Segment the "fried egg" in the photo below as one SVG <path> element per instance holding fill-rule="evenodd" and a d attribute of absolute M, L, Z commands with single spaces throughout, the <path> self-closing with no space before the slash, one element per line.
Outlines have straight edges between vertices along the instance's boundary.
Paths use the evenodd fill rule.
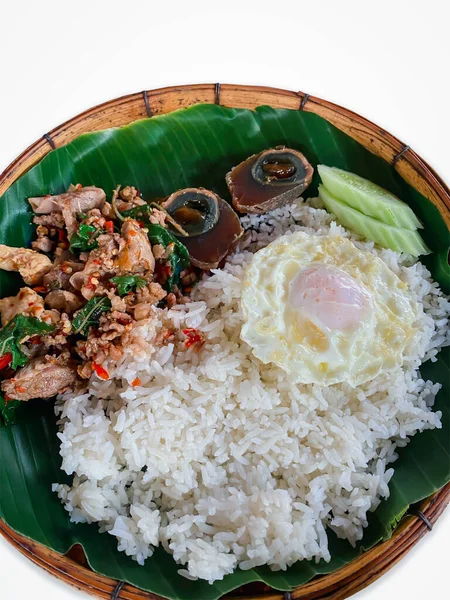
<path fill-rule="evenodd" d="M 416 333 L 417 305 L 407 286 L 379 257 L 358 248 L 349 240 L 340 236 L 321 236 L 297 232 L 279 238 L 254 255 L 245 275 L 241 303 L 244 315 L 241 337 L 252 349 L 253 354 L 264 363 L 274 363 L 283 369 L 297 382 L 327 385 L 343 382 L 356 386 L 372 379 L 383 371 L 389 371 L 401 365 L 408 345 L 413 343 Z"/>

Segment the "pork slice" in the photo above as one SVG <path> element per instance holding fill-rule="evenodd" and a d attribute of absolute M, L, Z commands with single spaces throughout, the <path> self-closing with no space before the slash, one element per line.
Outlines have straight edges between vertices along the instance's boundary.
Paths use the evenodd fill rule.
<path fill-rule="evenodd" d="M 22 287 L 16 296 L 6 297 L 0 300 L 0 309 L 2 324 L 4 326 L 19 313 L 27 316 L 32 316 L 39 317 L 44 311 L 44 301 L 42 297 L 33 290 L 28 287 Z"/>
<path fill-rule="evenodd" d="M 115 264 L 120 274 L 135 273 L 153 272 L 155 264 L 155 259 L 153 255 L 150 243 L 146 234 L 139 225 L 137 221 L 133 219 L 127 219 L 123 224 L 121 230 L 121 235 L 122 239 L 120 244 L 119 251 Z"/>
<path fill-rule="evenodd" d="M 59 363 L 56 359 L 52 359 L 47 357 L 39 357 L 31 360 L 28 365 L 18 370 L 13 378 L 2 382 L 1 388 L 8 398 L 22 401 L 26 401 L 36 398 L 49 398 L 64 391 L 68 388 L 72 387 L 76 379 L 76 366 L 69 361 L 64 364 Z"/>
<path fill-rule="evenodd" d="M 52 266 L 51 270 L 43 276 L 43 284 L 50 290 L 62 289 L 71 291 L 72 287 L 70 280 L 72 276 L 78 272 L 82 271 L 84 268 L 84 264 L 72 261 L 62 261 Z"/>
<path fill-rule="evenodd" d="M 55 243 L 51 241 L 48 237 L 49 236 L 41 236 L 32 242 L 32 248 L 37 251 L 39 251 L 45 253 L 50 253 L 54 247 Z"/>
<path fill-rule="evenodd" d="M 10 247 L 0 243 L 0 269 L 19 272 L 25 283 L 32 285 L 36 285 L 41 283 L 44 276 L 52 267 L 52 261 L 45 255 L 30 249 Z"/>
<path fill-rule="evenodd" d="M 53 290 L 48 293 L 45 298 L 45 304 L 52 309 L 60 310 L 68 314 L 70 314 L 77 310 L 82 306 L 83 302 L 73 293 L 69 291 L 63 290 Z"/>
<path fill-rule="evenodd" d="M 93 186 L 88 186 L 61 194 L 52 196 L 36 197 L 27 198 L 35 214 L 49 214 L 52 212 L 62 212 L 69 237 L 77 228 L 76 214 L 83 213 L 95 208 L 102 208 L 106 200 L 106 195 L 103 189 Z"/>
<path fill-rule="evenodd" d="M 120 238 L 119 234 L 113 234 L 102 234 L 97 237 L 98 247 L 88 253 L 86 262 L 83 269 L 73 275 L 70 279 L 70 284 L 75 290 L 80 291 L 85 298 L 89 299 L 93 296 L 94 289 L 90 283 L 91 275 L 100 281 L 105 275 L 109 276 L 117 271 L 114 259 L 118 252 Z"/>

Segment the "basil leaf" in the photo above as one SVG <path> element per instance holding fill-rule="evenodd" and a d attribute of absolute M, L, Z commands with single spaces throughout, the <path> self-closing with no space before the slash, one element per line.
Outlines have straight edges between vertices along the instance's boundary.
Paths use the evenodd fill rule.
<path fill-rule="evenodd" d="M 190 263 L 188 250 L 181 242 L 166 229 L 160 225 L 156 224 L 147 224 L 149 241 L 153 244 L 151 245 L 159 244 L 166 248 L 171 244 L 174 245 L 172 254 L 170 256 L 171 273 L 164 287 L 169 291 L 171 290 L 173 286 L 179 284 L 179 275 L 184 268 L 188 267 Z"/>
<path fill-rule="evenodd" d="M 99 320 L 101 314 L 110 310 L 112 306 L 111 301 L 107 296 L 103 296 L 99 297 L 95 297 L 88 301 L 86 305 L 75 313 L 72 323 L 72 328 L 74 333 L 88 336 L 89 328 L 98 324 Z"/>
<path fill-rule="evenodd" d="M 19 340 L 21 341 L 28 336 L 32 336 L 38 334 L 54 332 L 55 326 L 46 323 L 42 321 L 35 317 L 18 314 L 11 320 L 15 322 L 16 326 L 15 331 L 17 335 Z"/>
<path fill-rule="evenodd" d="M 73 252 L 77 250 L 81 252 L 86 251 L 90 251 L 98 247 L 98 243 L 97 239 L 100 234 L 104 233 L 103 230 L 97 228 L 92 225 L 88 225 L 82 223 L 76 232 L 71 235 L 70 242 L 70 251 Z"/>
<path fill-rule="evenodd" d="M 144 205 L 137 206 L 131 209 L 126 210 L 121 213 L 124 218 L 132 218 L 145 223 L 146 225 L 151 223 L 149 219 L 152 212 L 152 208 L 147 204 L 142 204 Z"/>
<path fill-rule="evenodd" d="M 110 281 L 115 284 L 119 296 L 123 296 L 134 289 L 139 289 L 147 285 L 147 281 L 143 278 L 139 276 L 135 275 L 131 275 L 127 276 L 119 276 L 111 278 Z"/>
<path fill-rule="evenodd" d="M 49 325 L 35 317 L 19 314 L 9 321 L 7 325 L 0 330 L 0 357 L 8 353 L 12 354 L 11 368 L 15 369 L 26 364 L 28 359 L 19 346 L 26 338 L 34 335 L 50 333 L 55 329 L 53 325 Z"/>

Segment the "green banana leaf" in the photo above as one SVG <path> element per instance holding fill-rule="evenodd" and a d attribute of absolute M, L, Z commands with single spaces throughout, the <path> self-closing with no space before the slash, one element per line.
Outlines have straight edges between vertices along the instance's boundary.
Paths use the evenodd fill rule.
<path fill-rule="evenodd" d="M 140 189 L 144 198 L 161 197 L 181 187 L 204 186 L 229 199 L 224 177 L 230 168 L 251 154 L 278 144 L 285 144 L 302 150 L 315 168 L 319 162 L 353 171 L 378 183 L 409 203 L 425 226 L 423 236 L 434 254 L 427 258 L 429 267 L 442 286 L 450 288 L 450 278 L 445 258 L 450 242 L 450 233 L 435 206 L 402 180 L 392 167 L 320 117 L 310 113 L 261 107 L 255 111 L 228 109 L 212 105 L 203 105 L 134 123 L 128 126 L 81 136 L 68 145 L 52 152 L 13 185 L 0 200 L 0 242 L 14 246 L 29 246 L 34 232 L 27 197 L 63 192 L 71 182 L 100 186 L 110 194 L 117 184 L 134 185 Z M 449 348 L 440 353 L 438 362 L 423 364 L 421 376 L 445 384 L 436 401 L 436 409 L 443 412 L 443 428 L 416 435 L 408 446 L 400 451 L 395 473 L 390 485 L 391 496 L 372 514 L 362 542 L 355 549 L 329 532 L 332 562 L 298 562 L 286 571 L 273 572 L 266 567 L 237 572 L 212 585 L 202 581 L 190 582 L 177 574 L 178 565 L 160 548 L 142 567 L 117 550 L 114 537 L 98 533 L 96 525 L 73 525 L 51 488 L 52 483 L 70 481 L 60 470 L 57 431 L 51 402 L 37 401 L 19 405 L 16 426 L 0 429 L 0 517 L 16 531 L 63 554 L 76 542 L 83 546 L 90 565 L 95 571 L 171 599 L 213 600 L 245 583 L 260 581 L 281 590 L 290 590 L 319 574 L 328 573 L 342 566 L 381 540 L 388 538 L 408 507 L 431 494 L 450 480 L 450 379 Z M 16 293 L 21 279 L 13 274 L 0 272 L 0 296 Z M 318 180 L 317 173 L 306 195 L 316 195 Z"/>

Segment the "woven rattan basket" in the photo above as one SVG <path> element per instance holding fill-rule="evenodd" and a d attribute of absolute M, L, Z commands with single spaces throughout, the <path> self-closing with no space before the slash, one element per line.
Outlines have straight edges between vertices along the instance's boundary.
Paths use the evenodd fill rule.
<path fill-rule="evenodd" d="M 213 103 L 236 108 L 254 108 L 260 105 L 313 112 L 321 116 L 352 137 L 372 152 L 392 164 L 403 178 L 437 206 L 446 223 L 450 228 L 450 191 L 436 173 L 409 147 L 384 130 L 360 116 L 339 106 L 303 93 L 271 88 L 213 84 L 201 84 L 146 91 L 119 98 L 88 110 L 46 134 L 21 154 L 0 176 L 0 197 L 13 182 L 44 157 L 51 149 L 63 146 L 81 134 L 111 127 L 123 126 L 135 120 L 169 112 L 200 103 Z M 321 576 L 291 592 L 277 592 L 261 584 L 250 584 L 227 595 L 227 599 L 278 600 L 343 600 L 370 584 L 395 565 L 432 527 L 450 501 L 450 483 L 404 517 L 390 540 L 378 545 L 344 567 L 329 575 Z M 0 520 L 0 531 L 9 542 L 32 561 L 60 579 L 98 598 L 117 600 L 159 600 L 157 596 L 92 572 L 88 566 L 81 547 L 76 546 L 66 555 L 61 555 L 29 539 L 19 535 Z"/>

